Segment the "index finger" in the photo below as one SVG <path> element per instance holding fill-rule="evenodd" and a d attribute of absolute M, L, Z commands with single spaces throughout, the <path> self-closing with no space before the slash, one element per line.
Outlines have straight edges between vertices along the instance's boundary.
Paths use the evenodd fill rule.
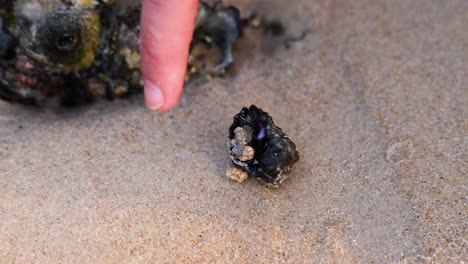
<path fill-rule="evenodd" d="M 192 37 L 198 4 L 198 0 L 142 0 L 141 27 L 141 45 L 140 49 L 141 57 L 141 64 L 144 81 L 145 91 L 145 100 L 148 107 L 152 109 L 165 110 L 172 108 L 176 103 L 181 93 L 184 82 L 189 51 L 189 47 Z"/>

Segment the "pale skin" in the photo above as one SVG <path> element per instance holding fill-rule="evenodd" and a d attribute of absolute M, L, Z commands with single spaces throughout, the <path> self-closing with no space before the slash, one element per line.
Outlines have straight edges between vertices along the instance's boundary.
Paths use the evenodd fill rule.
<path fill-rule="evenodd" d="M 144 87 L 145 101 L 148 108 L 162 111 L 170 109 L 176 104 L 182 92 L 186 70 L 189 51 L 189 47 L 192 37 L 199 0 L 142 0 L 141 25 L 141 64 L 144 81 Z"/>

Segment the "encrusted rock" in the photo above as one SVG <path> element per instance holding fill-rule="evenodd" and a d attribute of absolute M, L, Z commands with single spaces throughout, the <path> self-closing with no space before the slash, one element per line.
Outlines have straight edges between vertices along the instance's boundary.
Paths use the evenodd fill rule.
<path fill-rule="evenodd" d="M 140 6 L 122 6 L 118 0 L 11 0 L 1 1 L 0 8 L 0 99 L 12 102 L 41 105 L 56 97 L 62 105 L 78 105 L 91 101 L 96 97 L 104 97 L 110 99 L 124 97 L 130 94 L 142 91 L 142 79 L 139 60 Z M 221 56 L 218 65 L 211 69 L 196 69 L 197 74 L 207 72 L 214 74 L 223 73 L 233 62 L 231 47 L 241 34 L 242 25 L 239 11 L 236 7 L 220 4 L 210 5 L 200 1 L 192 45 L 199 43 L 206 46 L 214 45 L 220 50 Z M 189 65 L 189 74 L 195 70 Z"/>

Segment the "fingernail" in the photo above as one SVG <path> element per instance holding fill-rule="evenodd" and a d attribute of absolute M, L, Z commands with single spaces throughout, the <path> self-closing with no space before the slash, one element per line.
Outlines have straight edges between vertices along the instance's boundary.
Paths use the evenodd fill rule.
<path fill-rule="evenodd" d="M 144 91 L 146 104 L 149 109 L 153 110 L 157 110 L 164 105 L 164 99 L 162 91 L 158 86 L 149 81 L 145 80 L 144 83 Z"/>

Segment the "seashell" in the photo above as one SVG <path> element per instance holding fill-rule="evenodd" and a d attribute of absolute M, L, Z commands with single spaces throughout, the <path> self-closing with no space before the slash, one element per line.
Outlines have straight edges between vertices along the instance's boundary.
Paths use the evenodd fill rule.
<path fill-rule="evenodd" d="M 229 155 L 233 163 L 238 169 L 242 169 L 251 175 L 273 187 L 279 187 L 282 182 L 287 179 L 294 163 L 299 160 L 299 156 L 296 146 L 290 138 L 279 127 L 275 125 L 270 115 L 254 105 L 252 105 L 248 108 L 243 108 L 233 119 L 233 124 L 229 127 L 228 147 Z M 240 179 L 244 180 L 245 176 L 240 177 L 241 173 L 237 170 L 228 170 L 227 175 L 234 179 L 231 175 L 235 175 L 235 180 Z"/>

